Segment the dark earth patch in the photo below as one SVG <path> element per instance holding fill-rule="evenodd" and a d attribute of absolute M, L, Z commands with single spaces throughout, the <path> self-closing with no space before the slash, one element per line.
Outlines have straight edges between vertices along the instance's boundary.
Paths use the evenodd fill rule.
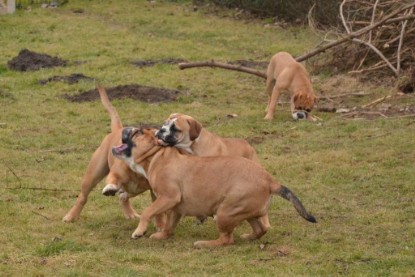
<path fill-rule="evenodd" d="M 131 62 L 134 65 L 140 68 L 153 66 L 157 64 L 177 64 L 183 62 L 187 62 L 187 61 L 183 59 L 171 58 L 165 58 L 167 59 L 153 60 L 138 60 Z"/>
<path fill-rule="evenodd" d="M 18 56 L 14 57 L 12 60 L 8 61 L 8 66 L 11 70 L 20 71 L 33 71 L 38 70 L 42 68 L 48 68 L 60 66 L 65 66 L 68 62 L 57 57 L 53 57 L 48 55 L 34 52 L 27 49 L 24 49 L 19 52 Z"/>
<path fill-rule="evenodd" d="M 170 102 L 175 100 L 180 92 L 177 90 L 173 90 L 169 89 L 152 87 L 135 84 L 131 84 L 129 85 L 122 85 L 110 88 L 107 88 L 107 93 L 110 100 L 115 99 L 123 99 L 127 98 L 137 100 L 148 103 Z M 94 101 L 99 99 L 99 95 L 97 89 L 91 89 L 93 90 L 86 91 L 76 95 L 71 95 L 66 94 L 62 96 L 69 101 L 78 103 Z"/>
<path fill-rule="evenodd" d="M 39 80 L 38 82 L 43 85 L 53 81 L 59 81 L 64 82 L 70 84 L 78 83 L 81 80 L 93 81 L 94 79 L 95 78 L 88 77 L 80 73 L 74 73 L 68 76 L 55 76 L 45 79 Z"/>

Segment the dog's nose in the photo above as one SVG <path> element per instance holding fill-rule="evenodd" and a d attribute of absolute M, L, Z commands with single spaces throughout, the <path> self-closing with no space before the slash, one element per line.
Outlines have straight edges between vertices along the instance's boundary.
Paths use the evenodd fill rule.
<path fill-rule="evenodd" d="M 304 113 L 300 112 L 297 113 L 297 118 L 300 119 L 304 119 L 305 117 Z"/>
<path fill-rule="evenodd" d="M 160 128 L 161 129 L 157 130 L 155 134 L 157 138 L 161 139 L 162 138 L 162 134 L 166 131 L 164 129 Z"/>
<path fill-rule="evenodd" d="M 126 144 L 127 143 L 128 143 L 130 137 L 133 131 L 133 128 L 131 127 L 125 127 L 127 128 L 123 128 L 122 133 L 122 143 Z"/>

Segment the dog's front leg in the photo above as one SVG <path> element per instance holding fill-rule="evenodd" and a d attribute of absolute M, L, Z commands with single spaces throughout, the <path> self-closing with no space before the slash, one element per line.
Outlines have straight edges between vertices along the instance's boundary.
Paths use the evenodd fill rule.
<path fill-rule="evenodd" d="M 147 229 L 148 225 L 150 221 L 154 216 L 159 215 L 171 209 L 180 202 L 180 193 L 174 197 L 162 195 L 158 196 L 158 197 L 150 206 L 145 209 L 141 215 L 139 224 L 137 228 L 132 235 L 132 238 L 135 239 L 143 236 Z"/>
<path fill-rule="evenodd" d="M 280 89 L 278 88 L 278 84 L 276 84 L 273 89 L 272 93 L 271 98 L 268 105 L 268 110 L 266 116 L 263 118 L 267 120 L 272 120 L 273 118 L 276 107 L 277 102 L 279 98 L 280 93 Z"/>

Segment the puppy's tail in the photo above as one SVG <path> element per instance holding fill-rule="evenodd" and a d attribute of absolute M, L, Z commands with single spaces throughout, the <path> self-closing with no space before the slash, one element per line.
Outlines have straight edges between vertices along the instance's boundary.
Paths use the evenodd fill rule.
<path fill-rule="evenodd" d="M 291 190 L 284 186 L 277 183 L 272 183 L 271 188 L 272 193 L 278 195 L 287 200 L 291 202 L 299 214 L 301 216 L 305 219 L 310 222 L 315 223 L 317 222 L 314 216 L 308 213 L 300 201 Z"/>
<path fill-rule="evenodd" d="M 111 103 L 108 97 L 106 90 L 103 86 L 99 85 L 97 85 L 97 89 L 100 95 L 100 98 L 103 105 L 110 115 L 111 119 L 111 131 L 114 132 L 119 130 L 123 128 L 123 126 L 119 116 L 118 113 L 115 108 Z"/>

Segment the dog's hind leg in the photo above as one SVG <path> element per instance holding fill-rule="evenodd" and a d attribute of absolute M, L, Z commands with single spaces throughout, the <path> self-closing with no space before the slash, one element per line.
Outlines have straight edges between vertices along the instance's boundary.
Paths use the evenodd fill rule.
<path fill-rule="evenodd" d="M 234 229 L 240 221 L 236 217 L 228 215 L 223 214 L 218 211 L 218 213 L 216 217 L 216 221 L 217 227 L 219 231 L 219 238 L 215 240 L 205 241 L 197 241 L 194 243 L 194 247 L 199 248 L 213 247 L 230 245 L 234 243 L 233 232 Z"/>
<path fill-rule="evenodd" d="M 83 208 L 87 201 L 88 196 L 91 191 L 109 172 L 109 168 L 107 158 L 103 153 L 101 147 L 96 150 L 91 159 L 89 163 L 86 171 L 83 177 L 81 184 L 81 191 L 77 199 L 75 204 L 68 213 L 64 216 L 63 221 L 66 222 L 72 222 L 79 218 L 79 216 Z"/>
<path fill-rule="evenodd" d="M 241 237 L 242 239 L 251 240 L 259 239 L 261 237 L 268 231 L 269 227 L 265 226 L 264 225 L 261 219 L 263 219 L 263 217 L 259 218 L 252 218 L 247 220 L 251 226 L 253 231 L 253 232 L 249 234 L 245 234 L 241 235 Z"/>
<path fill-rule="evenodd" d="M 172 210 L 167 212 L 167 218 L 163 230 L 155 233 L 150 236 L 151 239 L 166 239 L 171 236 L 174 232 L 174 231 L 182 216 L 178 213 Z"/>

